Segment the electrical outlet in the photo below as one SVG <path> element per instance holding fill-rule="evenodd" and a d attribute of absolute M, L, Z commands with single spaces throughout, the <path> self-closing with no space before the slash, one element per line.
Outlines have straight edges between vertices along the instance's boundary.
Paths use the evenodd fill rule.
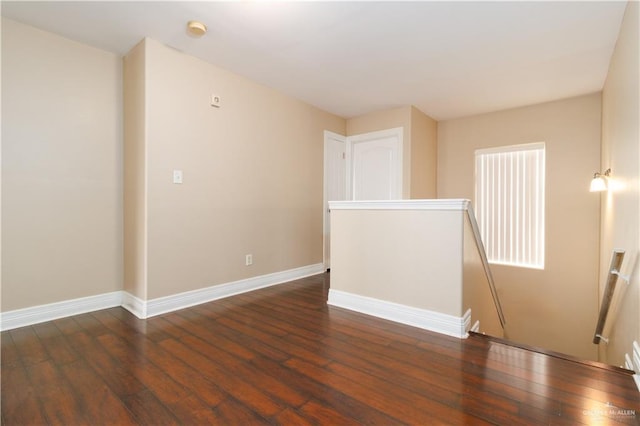
<path fill-rule="evenodd" d="M 245 257 L 245 265 L 248 266 L 252 265 L 253 263 L 253 259 L 252 254 L 247 254 Z"/>

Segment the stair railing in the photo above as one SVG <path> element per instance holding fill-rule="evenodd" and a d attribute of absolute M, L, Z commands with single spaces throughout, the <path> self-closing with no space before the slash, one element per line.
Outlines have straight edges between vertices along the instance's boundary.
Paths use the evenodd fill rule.
<path fill-rule="evenodd" d="M 624 258 L 625 252 L 624 250 L 614 249 L 607 277 L 607 280 L 595 332 L 593 340 L 593 344 L 599 344 L 601 340 L 608 344 L 608 339 L 602 336 L 602 334 L 607 318 L 615 291 L 618 279 L 620 275 L 620 269 Z"/>
<path fill-rule="evenodd" d="M 466 210 L 472 229 L 485 274 L 487 278 L 491 293 L 497 312 L 501 326 L 504 329 L 506 323 L 503 311 L 495 284 L 481 236 L 474 212 L 470 202 L 467 202 L 467 206 Z"/>

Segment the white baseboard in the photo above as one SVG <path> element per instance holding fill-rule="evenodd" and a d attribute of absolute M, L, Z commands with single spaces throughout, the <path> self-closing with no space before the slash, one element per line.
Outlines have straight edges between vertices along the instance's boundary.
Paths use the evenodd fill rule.
<path fill-rule="evenodd" d="M 329 291 L 328 304 L 334 306 L 343 308 L 378 317 L 400 323 L 455 337 L 460 338 L 466 338 L 470 327 L 471 315 L 471 310 L 467 310 L 463 317 L 458 317 L 433 311 L 408 306 L 331 289 Z"/>
<path fill-rule="evenodd" d="M 147 317 L 147 302 L 137 297 L 126 291 L 123 291 L 122 300 L 121 306 L 139 318 L 143 319 Z"/>
<path fill-rule="evenodd" d="M 31 307 L 10 311 L 0 313 L 0 329 L 4 331 L 70 316 L 118 306 L 121 306 L 122 300 L 122 291 L 108 293 L 64 301 Z"/>
<path fill-rule="evenodd" d="M 635 340 L 632 345 L 632 355 L 625 354 L 625 366 L 627 369 L 635 371 L 633 378 L 638 389 L 640 392 L 640 344 Z"/>
<path fill-rule="evenodd" d="M 324 264 L 320 263 L 307 266 L 270 274 L 250 278 L 218 285 L 145 301 L 127 293 L 123 298 L 123 307 L 131 312 L 139 318 L 146 318 L 231 296 L 290 281 L 325 272 Z"/>
<path fill-rule="evenodd" d="M 32 307 L 0 313 L 0 331 L 8 330 L 74 315 L 120 306 L 142 319 L 223 298 L 294 280 L 325 272 L 324 264 L 320 263 L 307 266 L 232 282 L 146 301 L 139 298 L 125 291 L 120 291 Z"/>

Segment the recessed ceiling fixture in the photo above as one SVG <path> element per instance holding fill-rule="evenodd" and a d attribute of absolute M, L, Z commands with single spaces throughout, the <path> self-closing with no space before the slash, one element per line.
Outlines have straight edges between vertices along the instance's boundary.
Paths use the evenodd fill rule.
<path fill-rule="evenodd" d="M 207 29 L 206 25 L 198 21 L 189 21 L 187 24 L 187 30 L 189 34 L 196 37 L 200 37 L 204 35 L 207 31 Z"/>

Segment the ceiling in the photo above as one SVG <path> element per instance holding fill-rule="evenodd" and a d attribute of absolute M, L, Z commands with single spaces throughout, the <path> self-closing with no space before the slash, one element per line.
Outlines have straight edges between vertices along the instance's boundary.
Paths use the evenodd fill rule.
<path fill-rule="evenodd" d="M 81 42 L 123 55 L 144 37 L 149 37 L 345 118 L 403 105 L 414 105 L 437 121 L 592 93 L 602 89 L 627 2 L 521 2 L 292 2 L 249 1 L 245 2 L 166 2 L 64 2 L 2 1 L 2 15 Z M 204 22 L 210 31 L 198 40 L 186 34 L 186 22 L 195 19 Z"/>

